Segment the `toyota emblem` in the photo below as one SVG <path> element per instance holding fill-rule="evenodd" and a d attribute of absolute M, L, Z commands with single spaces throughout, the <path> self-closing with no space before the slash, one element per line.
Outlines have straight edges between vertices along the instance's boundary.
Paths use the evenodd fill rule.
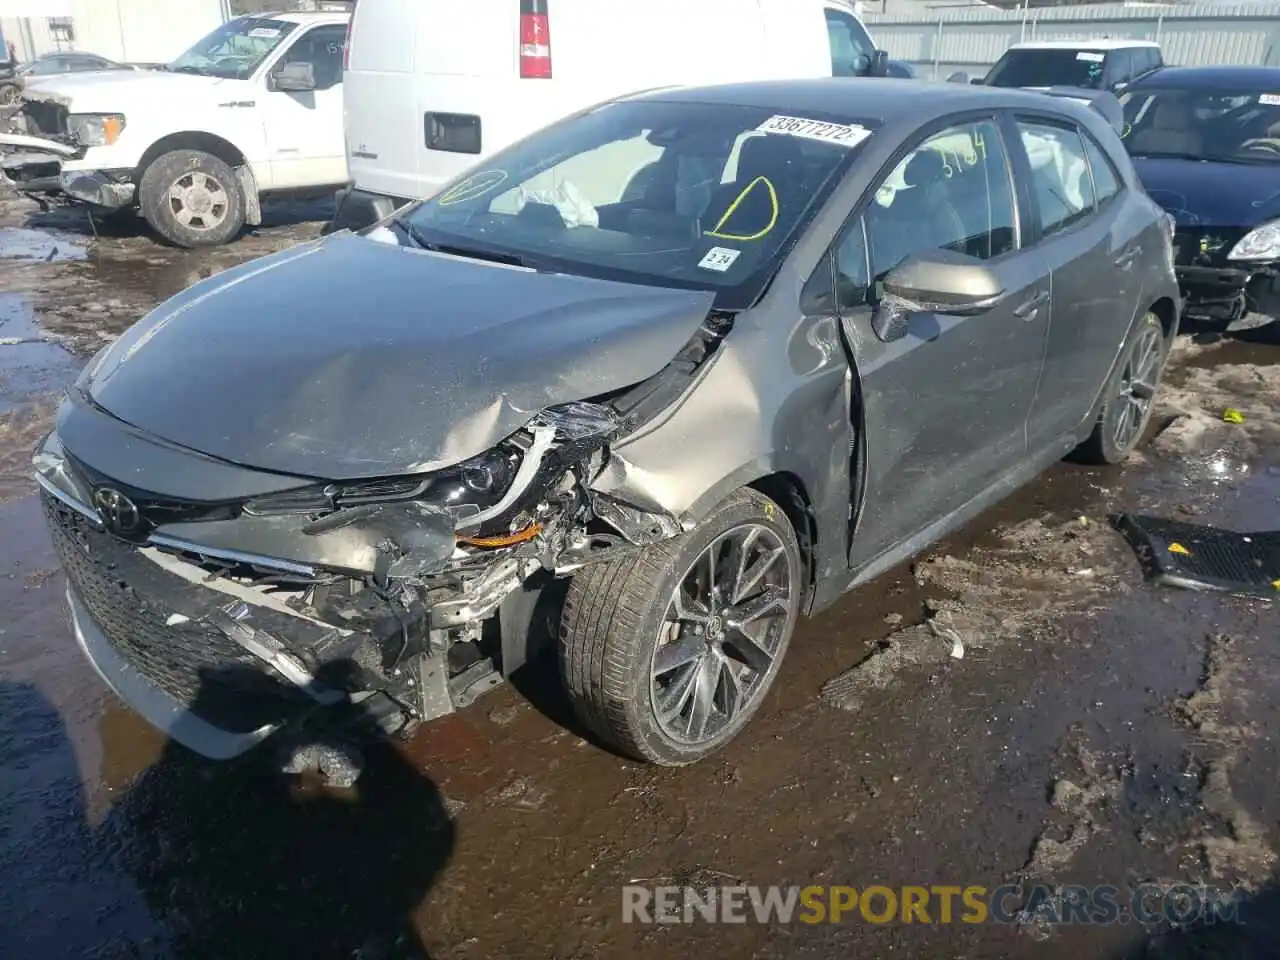
<path fill-rule="evenodd" d="M 127 497 L 115 489 L 107 488 L 98 488 L 93 495 L 93 502 L 106 527 L 113 532 L 120 534 L 127 534 L 136 530 L 140 524 L 141 516 L 137 506 Z"/>

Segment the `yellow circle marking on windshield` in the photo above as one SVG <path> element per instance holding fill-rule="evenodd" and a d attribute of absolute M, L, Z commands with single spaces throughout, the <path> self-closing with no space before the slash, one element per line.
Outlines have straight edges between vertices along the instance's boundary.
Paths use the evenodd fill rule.
<path fill-rule="evenodd" d="M 703 235 L 712 237 L 743 242 L 758 240 L 767 235 L 776 225 L 779 215 L 779 204 L 776 189 L 768 177 L 760 176 L 747 185 L 735 198 L 712 230 Z M 763 183 L 768 192 L 771 205 L 771 215 L 768 224 L 759 232 L 749 235 L 741 235 L 719 232 L 754 188 Z"/>
<path fill-rule="evenodd" d="M 508 174 L 500 169 L 479 173 L 456 184 L 436 199 L 438 205 L 449 205 L 477 198 L 492 190 L 507 180 Z"/>

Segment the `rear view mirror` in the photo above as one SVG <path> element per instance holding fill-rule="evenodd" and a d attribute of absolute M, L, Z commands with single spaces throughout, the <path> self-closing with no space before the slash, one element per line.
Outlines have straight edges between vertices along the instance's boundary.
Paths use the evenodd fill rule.
<path fill-rule="evenodd" d="M 877 77 L 885 77 L 888 73 L 888 55 L 887 51 L 878 49 L 873 52 L 867 72 L 868 76 Z"/>
<path fill-rule="evenodd" d="M 940 249 L 910 257 L 890 272 L 883 281 L 883 295 L 872 319 L 873 330 L 881 340 L 887 342 L 898 339 L 906 334 L 911 313 L 942 313 L 954 315 L 974 315 L 990 309 L 1003 297 L 1004 291 L 999 279 L 983 262 L 967 255 Z"/>
<path fill-rule="evenodd" d="M 947 82 L 953 83 L 968 84 L 971 82 L 968 74 L 963 71 L 957 71 L 946 78 Z"/>
<path fill-rule="evenodd" d="M 307 61 L 286 63 L 272 75 L 273 88 L 280 91 L 293 92 L 311 91 L 316 88 L 314 65 Z"/>

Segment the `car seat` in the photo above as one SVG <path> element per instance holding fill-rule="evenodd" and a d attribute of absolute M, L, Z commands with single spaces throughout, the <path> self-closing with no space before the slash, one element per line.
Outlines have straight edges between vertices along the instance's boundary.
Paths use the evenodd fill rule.
<path fill-rule="evenodd" d="M 746 139 L 740 147 L 735 179 L 730 183 L 720 185 L 713 194 L 701 221 L 703 234 L 713 231 L 741 238 L 752 237 L 771 228 L 775 217 L 799 202 L 805 188 L 805 167 L 802 150 L 795 138 L 786 135 L 766 134 Z M 772 202 L 775 194 L 777 199 L 777 210 Z M 765 178 L 768 185 L 755 181 Z"/>
<path fill-rule="evenodd" d="M 1153 115 L 1148 125 L 1134 132 L 1129 139 L 1129 150 L 1137 155 L 1144 152 L 1186 154 L 1197 156 L 1203 153 L 1203 138 L 1195 123 L 1191 105 L 1184 98 L 1178 97 L 1165 98 L 1161 96 L 1154 105 Z"/>
<path fill-rule="evenodd" d="M 902 175 L 907 188 L 896 191 L 888 208 L 872 204 L 868 217 L 868 229 L 872 252 L 872 263 L 878 279 L 912 254 L 943 248 L 964 252 L 967 230 L 952 201 L 952 184 L 962 182 L 953 169 L 953 178 L 947 178 L 947 165 L 937 150 L 921 149 L 908 161 Z"/>

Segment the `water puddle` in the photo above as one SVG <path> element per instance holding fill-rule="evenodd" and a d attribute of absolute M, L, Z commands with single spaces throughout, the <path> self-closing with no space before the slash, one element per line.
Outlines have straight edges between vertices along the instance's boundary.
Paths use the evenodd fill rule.
<path fill-rule="evenodd" d="M 51 340 L 37 324 L 29 301 L 23 295 L 0 293 L 0 415 L 46 395 L 60 393 L 79 371 L 80 362 L 58 343 Z"/>
<path fill-rule="evenodd" d="M 85 249 L 68 239 L 56 236 L 46 231 L 15 227 L 0 227 L 0 259 L 11 259 L 55 262 L 88 259 Z"/>

